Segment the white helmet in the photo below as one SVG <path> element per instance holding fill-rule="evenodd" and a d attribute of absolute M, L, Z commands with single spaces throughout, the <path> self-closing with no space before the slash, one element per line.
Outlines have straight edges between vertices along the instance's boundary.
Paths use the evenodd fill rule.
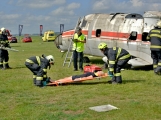
<path fill-rule="evenodd" d="M 45 59 L 49 60 L 49 63 L 53 64 L 54 62 L 54 57 L 51 55 L 49 55 L 45 57 L 47 58 Z"/>
<path fill-rule="evenodd" d="M 161 28 L 161 20 L 157 22 L 157 26 Z"/>
<path fill-rule="evenodd" d="M 4 32 L 6 30 L 3 26 L 1 29 L 1 32 Z"/>

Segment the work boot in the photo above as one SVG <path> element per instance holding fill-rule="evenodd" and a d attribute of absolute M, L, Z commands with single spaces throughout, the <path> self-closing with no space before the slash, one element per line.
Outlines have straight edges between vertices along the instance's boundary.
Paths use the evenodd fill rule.
<path fill-rule="evenodd" d="M 74 71 L 78 71 L 78 69 L 76 68 L 74 68 Z"/>
<path fill-rule="evenodd" d="M 43 83 L 42 80 L 36 80 L 36 86 L 43 87 Z"/>
<path fill-rule="evenodd" d="M 0 69 L 3 69 L 3 65 L 0 65 Z"/>
<path fill-rule="evenodd" d="M 5 70 L 5 68 L 1 68 L 1 70 Z"/>
<path fill-rule="evenodd" d="M 116 78 L 114 75 L 111 80 L 107 81 L 107 83 L 112 84 L 112 82 L 115 82 Z"/>
<path fill-rule="evenodd" d="M 159 72 L 153 72 L 157 75 L 161 75 L 161 73 Z"/>
<path fill-rule="evenodd" d="M 116 82 L 118 83 L 122 83 L 122 77 L 120 76 L 116 76 Z"/>
<path fill-rule="evenodd" d="M 161 75 L 160 69 L 156 68 L 155 70 L 154 68 L 154 73 L 157 75 Z"/>
<path fill-rule="evenodd" d="M 36 78 L 33 78 L 33 84 L 36 85 Z"/>
<path fill-rule="evenodd" d="M 80 68 L 81 73 L 83 70 L 83 68 Z"/>
<path fill-rule="evenodd" d="M 4 69 L 12 69 L 11 66 L 10 68 L 8 64 L 5 64 L 4 67 Z"/>
<path fill-rule="evenodd" d="M 118 84 L 116 81 L 112 81 L 112 84 Z"/>

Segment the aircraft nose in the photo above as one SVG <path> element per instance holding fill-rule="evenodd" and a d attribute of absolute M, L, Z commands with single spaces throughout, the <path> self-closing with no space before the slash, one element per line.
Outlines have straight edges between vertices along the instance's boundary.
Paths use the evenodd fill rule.
<path fill-rule="evenodd" d="M 56 46 L 62 45 L 62 34 L 60 34 L 56 37 L 55 42 Z"/>

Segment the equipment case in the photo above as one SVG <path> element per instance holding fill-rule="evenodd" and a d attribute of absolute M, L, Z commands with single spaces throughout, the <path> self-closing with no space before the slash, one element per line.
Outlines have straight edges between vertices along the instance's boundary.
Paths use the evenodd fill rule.
<path fill-rule="evenodd" d="M 91 72 L 93 72 L 102 71 L 101 67 L 98 66 L 94 64 L 90 65 L 85 65 L 84 68 L 84 73 Z"/>

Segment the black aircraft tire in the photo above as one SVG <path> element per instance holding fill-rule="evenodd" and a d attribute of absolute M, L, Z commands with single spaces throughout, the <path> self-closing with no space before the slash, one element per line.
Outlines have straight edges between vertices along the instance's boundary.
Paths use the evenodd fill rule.
<path fill-rule="evenodd" d="M 84 58 L 83 56 L 83 62 L 86 63 L 90 63 L 90 59 L 89 58 L 85 56 Z"/>

